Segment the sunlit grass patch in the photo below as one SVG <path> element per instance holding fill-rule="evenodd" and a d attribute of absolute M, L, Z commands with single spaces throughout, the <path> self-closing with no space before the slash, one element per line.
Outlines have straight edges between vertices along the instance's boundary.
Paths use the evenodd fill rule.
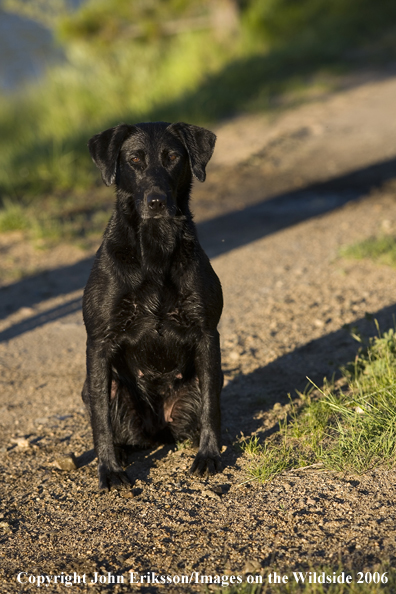
<path fill-rule="evenodd" d="M 343 370 L 344 384 L 340 388 L 326 382 L 321 389 L 314 385 L 315 390 L 301 397 L 300 404 L 291 403 L 288 413 L 279 423 L 279 431 L 262 445 L 255 436 L 241 445 L 250 459 L 249 474 L 254 480 L 267 481 L 284 471 L 312 465 L 321 465 L 324 469 L 361 474 L 375 467 L 393 467 L 396 461 L 396 333 L 391 329 L 370 339 L 365 347 L 361 347 L 354 361 L 348 364 Z"/>
<path fill-rule="evenodd" d="M 382 235 L 384 236 L 370 238 L 345 247 L 340 250 L 340 256 L 347 258 L 351 258 L 360 260 L 365 259 L 369 259 L 379 263 L 392 266 L 396 266 L 396 238 L 392 235 Z"/>
<path fill-rule="evenodd" d="M 394 27 L 396 12 L 394 0 L 380 0 L 374 5 L 368 0 L 338 0 L 330 3 L 323 0 L 305 0 L 299 3 L 281 0 L 231 3 L 240 6 L 236 12 L 237 28 L 223 36 L 217 27 L 192 28 L 183 24 L 184 16 L 208 14 L 214 2 L 133 2 L 108 0 L 104 2 L 84 2 L 76 12 L 68 15 L 60 13 L 54 21 L 54 34 L 62 46 L 66 59 L 64 63 L 48 68 L 46 75 L 35 85 L 28 85 L 21 92 L 0 97 L 0 153 L 0 198 L 30 195 L 39 201 L 43 192 L 90 187 L 97 177 L 85 145 L 92 134 L 118 123 L 156 120 L 183 121 L 205 125 L 244 111 L 262 111 L 301 101 L 316 88 L 333 89 L 338 73 L 361 63 L 359 52 L 363 51 L 365 66 L 370 55 L 374 62 L 389 61 L 396 55 Z M 47 23 L 52 18 L 43 7 L 53 8 L 53 1 L 37 3 L 7 0 L 7 9 L 16 11 Z M 164 13 L 171 23 L 175 19 L 183 25 L 177 34 L 161 35 Z M 145 34 L 138 38 L 129 35 L 141 18 Z"/>
<path fill-rule="evenodd" d="M 15 231 L 22 231 L 27 239 L 37 242 L 42 247 L 50 247 L 61 242 L 70 242 L 85 247 L 92 247 L 92 242 L 97 242 L 102 235 L 111 214 L 113 202 L 109 195 L 99 191 L 94 191 L 86 193 L 60 194 L 37 201 L 33 200 L 27 201 L 5 199 L 3 207 L 0 211 L 0 232 Z"/>
<path fill-rule="evenodd" d="M 217 72 L 234 57 L 234 48 L 217 43 L 207 32 L 187 32 L 166 43 L 131 44 L 121 47 L 115 46 L 104 55 L 80 42 L 67 48 L 68 63 L 49 68 L 45 76 L 36 86 L 30 85 L 22 93 L 0 98 L 0 126 L 2 130 L 0 145 L 2 156 L 0 164 L 0 196 L 19 197 L 29 195 L 40 201 L 42 194 L 54 191 L 92 187 L 98 177 L 87 148 L 88 139 L 95 133 L 121 122 L 149 121 L 153 119 L 166 119 L 171 116 L 180 119 L 189 117 L 179 104 L 175 114 L 168 113 L 168 107 L 204 83 L 209 76 Z M 200 113 L 204 117 L 205 110 L 202 105 Z"/>
<path fill-rule="evenodd" d="M 283 440 L 280 446 L 264 444 L 257 460 L 253 461 L 250 468 L 250 475 L 261 482 L 266 482 L 282 472 L 294 468 L 304 467 L 307 461 L 290 442 Z M 261 463 L 265 459 L 265 464 Z"/>

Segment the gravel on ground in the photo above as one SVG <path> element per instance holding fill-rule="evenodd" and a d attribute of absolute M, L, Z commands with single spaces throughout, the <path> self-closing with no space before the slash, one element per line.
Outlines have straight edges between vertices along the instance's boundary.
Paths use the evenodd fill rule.
<path fill-rule="evenodd" d="M 245 115 L 218 126 L 218 148 L 205 185 L 194 188 L 193 208 L 202 238 L 224 287 L 225 307 L 220 327 L 225 385 L 222 396 L 224 472 L 210 478 L 196 478 L 187 473 L 195 452 L 186 443 L 131 453 L 127 472 L 134 480 L 133 489 L 99 493 L 89 424 L 80 397 L 85 365 L 85 334 L 80 308 L 82 290 L 94 255 L 64 244 L 48 252 L 35 250 L 18 232 L 0 237 L 3 277 L 0 306 L 1 426 L 0 574 L 3 593 L 28 592 L 37 587 L 37 576 L 64 576 L 63 583 L 48 586 L 46 591 L 63 591 L 68 574 L 98 584 L 72 584 L 79 589 L 118 592 L 139 589 L 152 592 L 163 591 L 157 576 L 170 576 L 167 592 L 216 590 L 215 576 L 268 578 L 268 572 L 289 573 L 298 568 L 375 572 L 396 563 L 395 470 L 377 468 L 359 477 L 311 468 L 283 473 L 269 483 L 247 482 L 249 459 L 238 444 L 244 435 L 270 436 L 289 408 L 289 399 L 305 388 L 308 377 L 317 382 L 338 373 L 340 366 L 353 359 L 358 347 L 344 325 L 356 325 L 365 334 L 374 334 L 375 327 L 365 314 L 373 314 L 383 331 L 394 325 L 396 310 L 396 270 L 368 261 L 350 261 L 339 256 L 341 247 L 375 235 L 396 233 L 396 77 L 385 73 L 368 75 L 321 99 L 271 116 Z M 32 272 L 29 276 L 10 282 L 13 266 Z M 176 583 L 183 576 L 189 576 L 191 584 Z M 125 583 L 111 583 L 121 575 Z"/>

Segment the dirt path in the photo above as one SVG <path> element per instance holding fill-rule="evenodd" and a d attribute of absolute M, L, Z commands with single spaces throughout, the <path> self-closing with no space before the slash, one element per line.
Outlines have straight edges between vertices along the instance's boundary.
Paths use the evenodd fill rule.
<path fill-rule="evenodd" d="M 5 279 L 11 267 L 47 270 L 2 287 L 0 310 L 1 418 L 1 592 L 26 592 L 37 587 L 36 576 L 73 575 L 91 581 L 97 571 L 104 583 L 95 585 L 98 591 L 124 592 L 141 586 L 128 584 L 132 570 L 135 582 L 149 571 L 176 579 L 183 575 L 193 579 L 190 585 L 167 584 L 167 592 L 201 590 L 200 576 L 265 576 L 276 570 L 288 575 L 301 565 L 373 571 L 387 560 L 391 566 L 395 559 L 395 471 L 375 470 L 366 476 L 352 477 L 307 470 L 282 474 L 270 484 L 244 483 L 248 461 L 235 444 L 241 434 L 267 436 L 287 408 L 287 395 L 305 387 L 307 375 L 319 383 L 353 357 L 357 347 L 342 325 L 354 322 L 365 332 L 374 332 L 364 313 L 375 314 L 384 330 L 391 325 L 396 309 L 396 275 L 394 269 L 365 262 L 345 261 L 338 256 L 339 247 L 380 232 L 396 232 L 396 103 L 396 78 L 384 76 L 354 84 L 338 93 L 274 117 L 244 116 L 219 127 L 217 154 L 208 173 L 208 184 L 195 188 L 194 203 L 199 232 L 223 284 L 226 304 L 221 324 L 224 370 L 223 413 L 224 473 L 209 479 L 191 478 L 186 472 L 194 454 L 189 450 L 164 447 L 131 455 L 128 471 L 136 480 L 132 491 L 99 495 L 90 431 L 79 396 L 84 376 L 85 333 L 80 314 L 81 291 L 90 269 L 92 255 L 62 246 L 50 253 L 33 251 L 17 234 L 3 236 L 0 243 Z M 79 469 L 58 470 L 72 451 Z M 109 571 L 125 578 L 125 584 L 107 584 Z M 160 585 L 145 584 L 146 592 L 164 591 Z M 51 584 L 46 591 L 62 591 L 66 586 Z"/>

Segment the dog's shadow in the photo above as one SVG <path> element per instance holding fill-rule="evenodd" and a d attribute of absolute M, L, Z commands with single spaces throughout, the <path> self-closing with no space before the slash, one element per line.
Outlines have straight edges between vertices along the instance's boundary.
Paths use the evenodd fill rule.
<path fill-rule="evenodd" d="M 166 443 L 164 444 L 159 444 L 153 448 L 146 448 L 142 449 L 129 446 L 125 447 L 126 463 L 126 473 L 131 480 L 131 485 L 138 479 L 146 482 L 150 482 L 150 472 L 153 467 L 157 466 L 160 461 L 164 459 L 175 450 L 176 443 Z M 94 448 L 83 453 L 79 456 L 75 457 L 75 463 L 78 469 L 88 466 L 95 461 L 97 457 Z"/>

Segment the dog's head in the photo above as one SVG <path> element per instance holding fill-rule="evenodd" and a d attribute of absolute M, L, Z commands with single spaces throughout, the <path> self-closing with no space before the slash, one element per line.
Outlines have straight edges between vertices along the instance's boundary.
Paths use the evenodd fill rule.
<path fill-rule="evenodd" d="M 202 183 L 206 176 L 205 168 L 213 153 L 216 137 L 212 132 L 203 128 L 183 123 L 170 124 L 162 122 L 132 125 L 122 124 L 94 136 L 89 141 L 89 151 L 94 162 L 101 171 L 103 181 L 108 186 L 115 183 L 120 194 L 125 200 L 132 198 L 133 209 L 137 209 L 142 218 L 160 218 L 183 214 L 187 203 L 193 174 Z"/>

